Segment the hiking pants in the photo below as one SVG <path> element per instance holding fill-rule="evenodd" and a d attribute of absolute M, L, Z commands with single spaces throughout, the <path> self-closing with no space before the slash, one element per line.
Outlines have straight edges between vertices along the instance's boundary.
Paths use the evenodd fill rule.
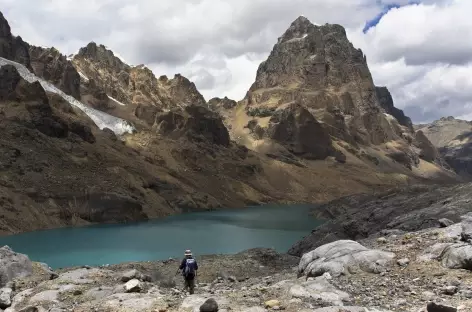
<path fill-rule="evenodd" d="M 184 279 L 184 290 L 189 289 L 190 294 L 193 294 L 194 292 L 195 284 L 195 280 L 193 279 Z"/>

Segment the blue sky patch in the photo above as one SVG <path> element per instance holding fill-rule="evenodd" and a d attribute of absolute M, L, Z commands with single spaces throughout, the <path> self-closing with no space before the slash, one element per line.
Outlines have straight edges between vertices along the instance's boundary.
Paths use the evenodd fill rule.
<path fill-rule="evenodd" d="M 380 13 L 372 19 L 367 21 L 363 30 L 363 33 L 367 33 L 369 29 L 375 27 L 380 21 L 383 17 L 385 15 L 391 10 L 397 8 L 404 6 L 412 5 L 416 5 L 420 3 L 420 1 L 409 1 L 408 4 L 404 5 L 394 4 L 396 3 L 385 5 Z"/>

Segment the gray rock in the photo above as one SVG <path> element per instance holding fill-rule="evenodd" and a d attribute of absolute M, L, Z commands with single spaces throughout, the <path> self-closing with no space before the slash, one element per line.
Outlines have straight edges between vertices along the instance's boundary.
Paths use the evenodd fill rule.
<path fill-rule="evenodd" d="M 462 225 L 461 239 L 464 241 L 472 243 L 472 212 L 469 213 L 461 217 L 462 221 L 461 223 Z"/>
<path fill-rule="evenodd" d="M 0 289 L 0 309 L 5 309 L 11 306 L 11 298 L 13 290 L 10 288 L 4 288 Z"/>
<path fill-rule="evenodd" d="M 318 277 L 312 280 L 304 281 L 300 279 L 293 281 L 288 280 L 282 281 L 271 286 L 271 288 L 277 289 L 281 288 L 293 298 L 306 299 L 312 299 L 324 302 L 324 303 L 332 305 L 343 305 L 343 302 L 348 301 L 350 298 L 349 294 L 336 288 L 324 277 Z"/>
<path fill-rule="evenodd" d="M 35 294 L 34 296 L 29 299 L 29 302 L 33 304 L 33 303 L 46 302 L 57 302 L 59 301 L 58 296 L 60 292 L 59 290 L 45 290 L 45 291 Z"/>
<path fill-rule="evenodd" d="M 398 260 L 397 259 L 397 263 L 398 265 L 403 267 L 408 265 L 410 262 L 411 261 L 407 258 L 403 258 Z"/>
<path fill-rule="evenodd" d="M 350 306 L 333 306 L 329 307 L 319 308 L 311 311 L 316 312 L 341 312 L 339 311 L 346 312 L 390 312 L 385 310 L 381 311 L 376 309 L 368 309 L 364 307 Z"/>
<path fill-rule="evenodd" d="M 472 290 L 462 290 L 461 293 L 462 296 L 468 299 L 472 299 Z"/>
<path fill-rule="evenodd" d="M 142 290 L 142 286 L 139 280 L 137 279 L 133 279 L 129 281 L 124 285 L 125 291 L 129 293 L 134 292 L 139 292 Z"/>
<path fill-rule="evenodd" d="M 465 269 L 472 270 L 472 245 L 463 243 L 454 244 L 449 246 L 444 249 L 440 257 L 441 262 L 443 266 L 452 269 Z"/>
<path fill-rule="evenodd" d="M 0 248 L 0 287 L 4 287 L 8 282 L 16 278 L 26 277 L 32 273 L 32 263 L 30 259 L 26 255 L 14 252 L 12 249 L 6 246 Z"/>
<path fill-rule="evenodd" d="M 457 312 L 457 309 L 453 307 L 440 304 L 437 304 L 433 302 L 431 302 L 427 304 L 427 312 Z"/>
<path fill-rule="evenodd" d="M 327 271 L 334 277 L 354 271 L 358 269 L 371 273 L 378 273 L 383 272 L 396 255 L 394 253 L 377 250 L 371 250 L 354 241 L 348 240 L 340 240 L 319 247 L 316 249 L 303 255 L 298 266 L 298 275 L 317 276 L 323 275 Z"/>
<path fill-rule="evenodd" d="M 216 312 L 219 310 L 217 302 L 212 298 L 208 299 L 200 306 L 200 312 Z"/>
<path fill-rule="evenodd" d="M 457 286 L 445 286 L 444 288 L 443 286 L 442 292 L 447 295 L 454 295 L 458 290 Z"/>
<path fill-rule="evenodd" d="M 454 224 L 454 222 L 449 219 L 445 218 L 442 218 L 438 220 L 438 222 L 441 228 L 442 227 L 446 227 L 450 226 Z"/>
<path fill-rule="evenodd" d="M 142 278 L 142 274 L 138 271 L 135 269 L 128 271 L 122 274 L 121 281 L 125 283 L 133 279 L 140 279 Z"/>
<path fill-rule="evenodd" d="M 50 280 L 58 278 L 60 276 L 55 272 L 53 271 L 51 267 L 50 267 L 45 263 L 40 263 L 41 268 L 48 274 L 50 275 Z"/>

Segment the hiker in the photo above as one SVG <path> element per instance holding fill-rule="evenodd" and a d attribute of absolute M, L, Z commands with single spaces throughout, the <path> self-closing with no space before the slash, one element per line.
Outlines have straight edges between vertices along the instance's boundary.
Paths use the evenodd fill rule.
<path fill-rule="evenodd" d="M 184 290 L 188 288 L 189 288 L 190 295 L 194 293 L 195 283 L 195 278 L 197 274 L 198 266 L 196 260 L 193 258 L 192 253 L 190 250 L 186 250 L 184 255 L 185 255 L 184 259 L 183 259 L 177 272 L 182 271 L 182 274 L 184 278 Z"/>

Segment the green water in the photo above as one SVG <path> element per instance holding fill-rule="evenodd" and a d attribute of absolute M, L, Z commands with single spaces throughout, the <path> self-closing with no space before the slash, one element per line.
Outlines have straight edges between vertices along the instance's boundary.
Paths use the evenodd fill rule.
<path fill-rule="evenodd" d="M 174 216 L 162 219 L 130 224 L 98 225 L 76 228 L 66 228 L 25 233 L 11 236 L 0 237 L 0 246 L 8 245 L 15 251 L 26 254 L 33 260 L 47 263 L 54 268 L 82 265 L 94 265 L 113 264 L 132 261 L 163 260 L 172 257 L 181 257 L 185 249 L 192 249 L 195 255 L 236 253 L 250 248 L 260 247 L 273 248 L 281 252 L 286 252 L 292 244 L 309 234 L 311 230 L 322 223 L 309 216 L 309 211 L 314 206 L 302 205 L 280 206 L 268 205 L 261 207 L 252 207 L 243 209 L 194 213 Z"/>

